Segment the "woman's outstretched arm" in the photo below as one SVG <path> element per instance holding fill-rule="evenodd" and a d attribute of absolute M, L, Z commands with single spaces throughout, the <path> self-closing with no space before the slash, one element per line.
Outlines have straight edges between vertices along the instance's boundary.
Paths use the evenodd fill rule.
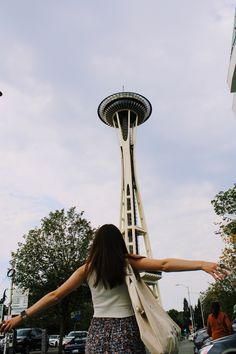
<path fill-rule="evenodd" d="M 59 287 L 55 290 L 47 294 L 26 310 L 27 318 L 35 315 L 42 311 L 43 311 L 59 302 L 66 296 L 81 285 L 81 284 L 85 279 L 85 264 L 79 268 Z M 19 314 L 18 316 L 12 318 L 6 321 L 7 322 L 3 321 L 0 325 L 0 332 L 6 332 L 18 326 L 22 322 L 22 318 Z"/>
<path fill-rule="evenodd" d="M 130 257 L 129 262 L 133 268 L 139 270 L 154 271 L 158 270 L 166 272 L 194 271 L 201 270 L 212 275 L 214 279 L 223 279 L 229 272 L 224 268 L 220 267 L 218 263 L 204 261 L 200 260 L 194 261 L 196 260 L 190 260 L 170 258 L 163 259 L 141 258 L 134 258 Z"/>

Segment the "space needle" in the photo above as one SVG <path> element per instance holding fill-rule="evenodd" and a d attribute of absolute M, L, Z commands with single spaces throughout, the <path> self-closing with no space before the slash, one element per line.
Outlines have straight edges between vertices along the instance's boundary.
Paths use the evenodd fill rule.
<path fill-rule="evenodd" d="M 152 257 L 152 252 L 140 193 L 136 174 L 135 155 L 136 131 L 138 126 L 144 123 L 150 116 L 152 112 L 152 107 L 150 102 L 143 96 L 139 94 L 131 92 L 119 92 L 109 96 L 102 101 L 98 108 L 98 114 L 103 123 L 117 129 L 120 144 L 122 173 L 121 180 L 120 226 L 120 229 L 126 243 L 129 253 L 140 254 L 140 245 L 142 244 L 148 257 Z M 160 297 L 158 285 L 158 281 L 161 277 L 161 272 L 143 272 L 142 277 L 148 284 L 152 286 L 155 295 L 160 303 Z"/>

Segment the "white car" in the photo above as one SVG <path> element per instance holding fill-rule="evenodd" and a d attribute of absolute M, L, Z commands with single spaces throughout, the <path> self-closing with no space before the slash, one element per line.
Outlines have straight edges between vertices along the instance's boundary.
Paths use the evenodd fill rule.
<path fill-rule="evenodd" d="M 195 333 L 191 333 L 190 335 L 189 333 L 188 339 L 189 341 L 193 341 L 194 339 L 194 337 Z"/>
<path fill-rule="evenodd" d="M 49 346 L 52 347 L 57 347 L 59 344 L 60 339 L 60 335 L 49 335 Z"/>

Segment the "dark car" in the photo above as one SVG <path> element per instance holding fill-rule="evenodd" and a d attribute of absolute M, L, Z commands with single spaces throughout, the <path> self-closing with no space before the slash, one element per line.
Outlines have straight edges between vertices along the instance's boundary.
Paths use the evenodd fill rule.
<path fill-rule="evenodd" d="M 232 325 L 234 331 L 236 334 L 236 322 L 233 322 Z"/>
<path fill-rule="evenodd" d="M 64 353 L 80 354 L 84 354 L 85 352 L 86 341 L 87 337 L 78 337 L 71 339 L 69 342 L 64 345 Z"/>
<path fill-rule="evenodd" d="M 15 352 L 17 353 L 26 354 L 30 353 L 31 350 L 41 350 L 42 344 L 42 340 L 46 340 L 46 348 L 48 348 L 48 337 L 44 335 L 44 330 L 40 328 L 21 328 L 16 330 L 16 345 Z"/>
<path fill-rule="evenodd" d="M 63 339 L 63 349 L 65 345 L 65 344 L 69 343 L 72 339 L 77 338 L 85 338 L 87 337 L 87 333 L 89 332 L 86 331 L 72 331 L 67 334 L 69 335 L 66 335 Z"/>
<path fill-rule="evenodd" d="M 1 335 L 0 333 L 0 353 L 3 353 L 4 351 L 4 335 Z"/>
<path fill-rule="evenodd" d="M 211 340 L 208 344 L 202 347 L 199 353 L 202 354 L 235 354 L 236 352 L 236 332 L 235 334 L 229 335 L 215 340 Z"/>
<path fill-rule="evenodd" d="M 204 344 L 207 339 L 209 338 L 209 334 L 207 332 L 207 328 L 204 328 L 200 329 L 196 332 L 193 340 L 194 346 L 194 354 L 198 354 L 200 349 Z"/>

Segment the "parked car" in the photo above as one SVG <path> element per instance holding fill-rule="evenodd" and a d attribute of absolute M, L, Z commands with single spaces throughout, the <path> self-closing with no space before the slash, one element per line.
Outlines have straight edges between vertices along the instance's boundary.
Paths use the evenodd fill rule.
<path fill-rule="evenodd" d="M 64 353 L 71 353 L 75 354 L 75 353 L 79 354 L 83 354 L 85 353 L 85 349 L 87 336 L 85 337 L 76 337 L 72 339 L 67 343 L 65 344 L 64 349 Z"/>
<path fill-rule="evenodd" d="M 236 334 L 236 322 L 233 322 L 232 325 L 234 331 Z"/>
<path fill-rule="evenodd" d="M 198 354 L 200 349 L 204 344 L 207 339 L 209 338 L 209 334 L 207 332 L 207 328 L 204 328 L 200 329 L 196 332 L 193 340 L 194 346 L 194 354 Z"/>
<path fill-rule="evenodd" d="M 67 334 L 69 335 L 66 335 L 63 339 L 63 347 L 73 339 L 78 337 L 81 338 L 87 337 L 87 333 L 89 332 L 86 331 L 72 331 Z"/>
<path fill-rule="evenodd" d="M 202 354 L 232 354 L 236 353 L 236 332 L 235 334 L 229 335 L 215 340 L 211 340 L 208 344 L 203 346 L 200 350 L 199 353 Z"/>
<path fill-rule="evenodd" d="M 59 344 L 60 339 L 60 335 L 54 334 L 53 335 L 49 335 L 49 346 L 52 347 L 57 347 Z"/>
<path fill-rule="evenodd" d="M 68 337 L 75 337 L 73 338 L 78 337 L 82 337 L 80 338 L 85 337 L 87 337 L 88 332 L 86 331 L 72 331 L 68 333 Z"/>
<path fill-rule="evenodd" d="M 1 335 L 0 333 L 0 354 L 4 352 L 4 335 Z"/>
<path fill-rule="evenodd" d="M 37 351 L 37 349 L 41 350 L 43 335 L 43 330 L 40 328 L 21 328 L 16 330 L 16 345 L 15 352 L 17 353 L 26 354 L 30 353 L 31 350 L 36 349 Z M 48 335 L 46 338 L 47 343 L 46 344 L 48 348 Z"/>
<path fill-rule="evenodd" d="M 193 341 L 195 333 L 190 333 L 188 336 L 188 340 L 191 341 Z"/>

